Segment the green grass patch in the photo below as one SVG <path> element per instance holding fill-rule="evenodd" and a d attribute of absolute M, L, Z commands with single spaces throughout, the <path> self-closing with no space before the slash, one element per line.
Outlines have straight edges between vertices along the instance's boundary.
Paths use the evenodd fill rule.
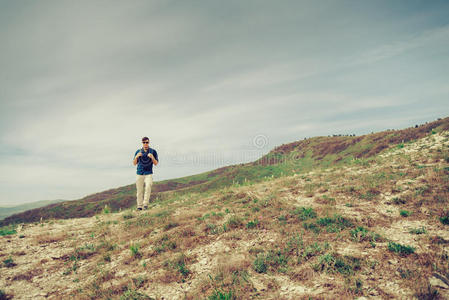
<path fill-rule="evenodd" d="M 411 254 L 415 252 L 415 248 L 411 246 L 403 245 L 393 242 L 389 242 L 388 245 L 388 250 L 392 252 L 394 252 L 401 255 L 401 256 L 405 256 Z"/>
<path fill-rule="evenodd" d="M 416 234 L 418 235 L 427 233 L 427 231 L 425 227 L 420 227 L 422 228 L 415 228 L 410 230 L 409 232 L 412 234 Z"/>
<path fill-rule="evenodd" d="M 166 234 L 164 234 L 159 240 L 157 244 L 159 245 L 157 246 L 156 246 L 155 250 L 157 253 L 161 253 L 166 251 L 168 250 L 172 250 L 177 248 L 177 245 L 175 241 L 170 240 L 169 236 Z"/>
<path fill-rule="evenodd" d="M 0 236 L 4 236 L 9 235 L 16 234 L 17 232 L 14 225 L 7 225 L 9 226 L 4 226 L 0 228 Z"/>
<path fill-rule="evenodd" d="M 259 253 L 254 262 L 253 263 L 254 270 L 259 273 L 266 273 L 268 270 L 284 272 L 287 265 L 288 259 L 287 254 L 280 250 L 271 250 L 266 253 Z"/>
<path fill-rule="evenodd" d="M 254 228 L 258 226 L 259 222 L 256 218 L 255 220 L 251 221 L 250 221 L 246 224 L 246 228 L 249 229 Z"/>
<path fill-rule="evenodd" d="M 213 293 L 213 294 L 208 297 L 208 300 L 232 300 L 237 299 L 235 295 L 232 290 L 227 292 L 219 290 L 216 289 Z"/>
<path fill-rule="evenodd" d="M 376 233 L 370 231 L 362 226 L 358 226 L 350 231 L 351 240 L 359 242 L 365 241 L 369 241 L 373 243 L 382 239 L 380 235 Z"/>
<path fill-rule="evenodd" d="M 294 215 L 297 215 L 298 219 L 304 221 L 310 219 L 316 218 L 318 216 L 312 207 L 298 207 L 300 208 L 296 208 L 293 212 Z"/>
<path fill-rule="evenodd" d="M 316 221 L 316 224 L 322 227 L 326 227 L 326 231 L 329 232 L 338 232 L 344 229 L 349 227 L 353 227 L 353 225 L 351 221 L 337 214 L 336 214 L 332 217 L 325 217 L 321 218 Z"/>
<path fill-rule="evenodd" d="M 445 225 L 449 225 L 449 211 L 447 212 L 442 216 L 439 219 L 441 223 Z"/>
<path fill-rule="evenodd" d="M 173 260 L 169 261 L 166 262 L 165 265 L 172 268 L 176 270 L 181 274 L 184 279 L 186 277 L 192 272 L 187 268 L 186 263 L 187 259 L 185 255 L 182 252 L 181 254 Z"/>
<path fill-rule="evenodd" d="M 318 263 L 313 266 L 315 271 L 325 271 L 329 273 L 333 273 L 337 272 L 348 276 L 353 275 L 355 271 L 360 270 L 361 266 L 361 259 L 351 256 L 342 256 L 336 253 L 332 254 L 328 253 L 319 257 Z"/>
<path fill-rule="evenodd" d="M 129 212 L 124 214 L 123 215 L 123 219 L 126 220 L 131 219 L 135 217 L 133 213 Z"/>
<path fill-rule="evenodd" d="M 406 210 L 400 210 L 400 215 L 403 217 L 409 217 L 411 214 L 411 212 Z"/>
<path fill-rule="evenodd" d="M 136 258 L 140 258 L 142 256 L 139 250 L 139 244 L 131 244 L 130 247 L 130 249 L 132 257 Z"/>
<path fill-rule="evenodd" d="M 10 257 L 5 260 L 3 260 L 3 266 L 8 267 L 8 268 L 16 266 L 16 264 L 12 258 L 13 257 Z"/>
<path fill-rule="evenodd" d="M 303 225 L 304 228 L 313 232 L 316 234 L 319 234 L 321 232 L 321 228 L 315 223 L 311 222 L 311 223 L 304 222 Z"/>
<path fill-rule="evenodd" d="M 241 227 L 243 224 L 243 222 L 241 218 L 235 215 L 232 215 L 228 220 L 226 223 L 226 227 L 230 229 L 233 229 Z"/>
<path fill-rule="evenodd" d="M 393 203 L 397 205 L 404 204 L 407 202 L 406 200 L 400 197 L 394 197 L 392 200 Z"/>

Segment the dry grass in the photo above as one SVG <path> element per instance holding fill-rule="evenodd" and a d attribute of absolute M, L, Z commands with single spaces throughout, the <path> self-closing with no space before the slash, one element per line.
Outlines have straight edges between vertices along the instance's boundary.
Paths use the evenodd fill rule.
<path fill-rule="evenodd" d="M 60 232 L 56 233 L 46 233 L 40 234 L 34 237 L 34 241 L 38 244 L 43 244 L 54 243 L 62 241 L 67 239 L 67 234 L 63 232 Z"/>

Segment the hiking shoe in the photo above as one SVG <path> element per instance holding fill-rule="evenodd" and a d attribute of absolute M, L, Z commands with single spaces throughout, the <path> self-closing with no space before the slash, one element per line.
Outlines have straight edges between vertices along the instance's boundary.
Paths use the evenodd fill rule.
<path fill-rule="evenodd" d="M 144 206 L 144 210 L 147 210 L 148 208 L 148 206 Z"/>
<path fill-rule="evenodd" d="M 136 209 L 141 211 L 142 209 L 143 208 L 139 207 Z"/>

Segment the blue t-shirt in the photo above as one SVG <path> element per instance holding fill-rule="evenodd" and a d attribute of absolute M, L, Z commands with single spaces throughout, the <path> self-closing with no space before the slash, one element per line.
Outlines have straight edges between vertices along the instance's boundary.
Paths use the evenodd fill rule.
<path fill-rule="evenodd" d="M 148 157 L 148 153 L 152 153 L 154 157 L 159 162 L 158 155 L 155 149 L 149 147 L 148 151 L 145 152 L 144 148 L 138 149 L 135 153 L 133 157 L 133 159 L 141 151 L 143 155 L 138 158 L 137 170 L 136 174 L 141 175 L 153 174 L 153 173 L 152 169 L 153 165 L 152 159 Z"/>

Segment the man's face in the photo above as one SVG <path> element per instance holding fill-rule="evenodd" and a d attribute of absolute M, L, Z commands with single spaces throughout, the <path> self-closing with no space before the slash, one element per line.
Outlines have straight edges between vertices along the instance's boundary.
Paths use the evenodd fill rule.
<path fill-rule="evenodd" d="M 142 142 L 143 144 L 144 149 L 148 149 L 149 147 L 149 140 L 146 140 Z"/>

